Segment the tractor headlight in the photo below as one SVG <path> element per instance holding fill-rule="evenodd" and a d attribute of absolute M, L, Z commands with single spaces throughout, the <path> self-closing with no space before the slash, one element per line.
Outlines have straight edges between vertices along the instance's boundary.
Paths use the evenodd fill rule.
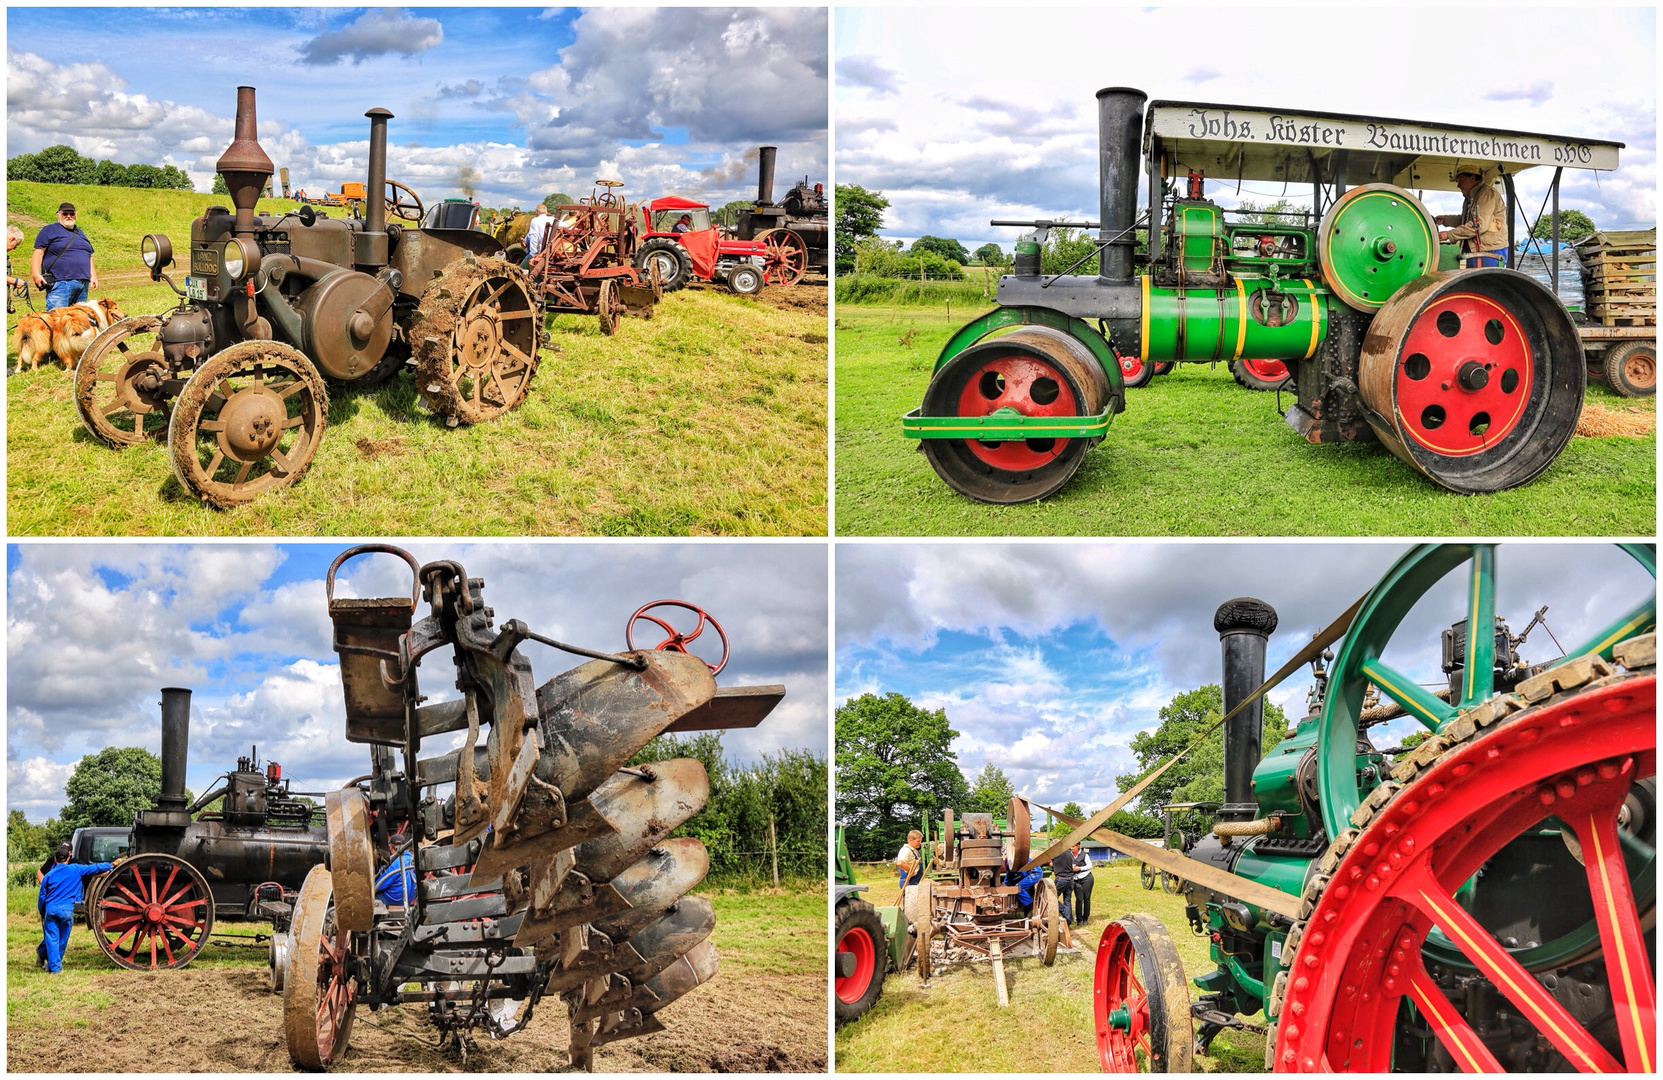
<path fill-rule="evenodd" d="M 144 235 L 141 240 L 140 250 L 142 262 L 153 271 L 160 271 L 172 263 L 172 251 L 170 239 L 165 234 L 154 233 Z"/>
<path fill-rule="evenodd" d="M 236 238 L 227 242 L 224 251 L 222 265 L 224 273 L 234 282 L 239 280 L 247 273 L 251 273 L 259 266 L 259 247 L 246 240 Z"/>

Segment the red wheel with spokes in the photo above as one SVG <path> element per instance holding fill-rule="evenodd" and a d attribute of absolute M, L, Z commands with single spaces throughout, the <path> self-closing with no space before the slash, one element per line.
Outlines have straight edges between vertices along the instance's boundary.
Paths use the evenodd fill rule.
<path fill-rule="evenodd" d="M 1500 1041 L 1508 1069 L 1655 1072 L 1657 1067 L 1655 986 L 1647 942 L 1650 913 L 1638 910 L 1631 870 L 1634 815 L 1623 808 L 1656 772 L 1656 678 L 1650 659 L 1639 672 L 1602 677 L 1514 713 L 1490 728 L 1472 730 L 1380 804 L 1364 803 L 1332 875 L 1315 877 L 1305 893 L 1310 917 L 1291 932 L 1283 960 L 1288 966 L 1274 1049 L 1279 1070 L 1421 1071 L 1402 1035 L 1404 1011 L 1412 1018 L 1409 1028 L 1432 1032 L 1423 1054 L 1467 1071 L 1499 1071 L 1505 1066 L 1468 1016 L 1486 993 L 1536 1037 Z M 1539 905 L 1582 904 L 1597 925 L 1597 945 L 1557 972 L 1527 971 L 1512 948 L 1529 942 L 1499 942 L 1475 916 L 1484 882 L 1473 878 L 1508 845 L 1545 833 L 1561 838 L 1585 876 L 1586 889 L 1558 898 L 1552 876 L 1541 879 Z M 1460 965 L 1438 959 L 1450 946 L 1459 952 Z M 1497 1010 L 1491 1007 L 1475 1021 L 1485 1029 Z"/>
<path fill-rule="evenodd" d="M 1193 1024 L 1182 962 L 1164 925 L 1153 915 L 1130 914 L 1106 926 L 1096 953 L 1093 1007 L 1097 1041 L 1103 1072 L 1187 1072 L 1192 1070 Z"/>
<path fill-rule="evenodd" d="M 767 247 L 764 279 L 769 286 L 793 285 L 799 282 L 806 272 L 807 262 L 806 244 L 798 234 L 787 229 L 780 228 L 768 231 L 758 238 Z"/>
<path fill-rule="evenodd" d="M 1235 380 L 1241 385 L 1249 389 L 1261 391 L 1272 391 L 1283 385 L 1289 378 L 1289 369 L 1282 360 L 1248 359 L 1244 358 L 1231 362 L 1230 369 Z"/>
<path fill-rule="evenodd" d="M 336 925 L 332 896 L 332 879 L 326 866 L 313 866 L 302 886 L 295 909 L 284 1005 L 285 1039 L 293 1064 L 308 1070 L 321 1070 L 338 1061 L 348 1048 L 357 1002 L 351 963 L 351 934 Z"/>
<path fill-rule="evenodd" d="M 206 879 L 190 864 L 166 854 L 141 854 L 122 863 L 98 881 L 88 899 L 91 927 L 99 947 L 118 965 L 127 969 L 150 970 L 184 967 L 205 947 L 213 925 L 213 899 Z"/>
<path fill-rule="evenodd" d="M 719 674 L 729 659 L 729 643 L 719 623 L 701 608 L 681 600 L 660 600 L 642 606 L 633 613 L 626 626 L 626 646 L 634 652 L 633 631 L 638 621 L 647 621 L 665 631 L 669 636 L 651 648 L 690 653 L 689 643 L 700 637 L 707 625 L 714 629 L 721 642 L 722 652 L 718 662 L 704 661 L 714 675 Z M 661 607 L 677 608 L 692 612 L 697 616 L 697 623 L 690 632 L 683 633 L 664 619 L 649 613 L 652 609 Z"/>

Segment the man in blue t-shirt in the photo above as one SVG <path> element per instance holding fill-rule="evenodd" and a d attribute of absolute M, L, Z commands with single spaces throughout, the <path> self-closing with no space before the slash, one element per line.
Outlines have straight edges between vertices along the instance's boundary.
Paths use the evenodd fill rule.
<path fill-rule="evenodd" d="M 36 286 L 46 290 L 46 309 L 50 310 L 82 302 L 90 298 L 90 292 L 99 283 L 93 262 L 94 248 L 86 234 L 77 227 L 75 206 L 67 201 L 60 205 L 57 221 L 42 228 L 35 239 L 32 261 L 32 278 Z"/>
<path fill-rule="evenodd" d="M 38 905 L 43 920 L 44 940 L 37 953 L 50 973 L 61 973 L 62 959 L 68 945 L 73 923 L 74 905 L 83 893 L 82 880 L 89 876 L 107 872 L 113 869 L 113 863 L 70 864 L 71 847 L 67 842 L 60 844 L 56 852 L 54 865 L 44 874 L 40 883 Z"/>
<path fill-rule="evenodd" d="M 406 849 L 399 858 L 383 868 L 375 883 L 376 894 L 388 907 L 406 907 L 413 901 L 416 886 L 415 875 L 410 852 Z"/>

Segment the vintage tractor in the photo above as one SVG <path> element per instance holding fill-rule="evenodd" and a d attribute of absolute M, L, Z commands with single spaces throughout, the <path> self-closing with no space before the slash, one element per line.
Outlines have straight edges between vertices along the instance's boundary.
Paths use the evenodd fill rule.
<path fill-rule="evenodd" d="M 1186 1072 L 1219 1032 L 1263 1011 L 1269 1026 L 1266 1065 L 1282 1071 L 1655 1071 L 1656 759 L 1656 588 L 1560 658 L 1534 664 L 1520 654 L 1526 642 L 1496 613 L 1496 552 L 1493 544 L 1418 545 L 1403 556 L 1360 602 L 1266 682 L 1263 659 L 1277 613 L 1256 598 L 1230 600 L 1214 616 L 1223 651 L 1224 802 L 1211 833 L 1180 855 L 1101 829 L 1101 814 L 1081 824 L 1063 842 L 1093 830 L 1105 843 L 1181 877 L 1191 929 L 1208 940 L 1216 968 L 1192 980 L 1201 993 L 1193 1002 L 1171 936 L 1153 915 L 1129 915 L 1105 928 L 1096 956 L 1093 1016 L 1104 1070 Z M 1261 760 L 1262 693 L 1308 661 L 1315 673 L 1310 712 Z M 1435 592 L 1458 601 L 1466 615 L 1432 641 L 1405 641 L 1400 627 L 1417 603 Z M 1423 741 L 1378 747 L 1370 732 L 1395 719 L 1426 728 Z M 1655 545 L 1622 546 L 1655 579 Z M 1407 672 L 1440 667 L 1447 681 L 1429 690 Z"/>
<path fill-rule="evenodd" d="M 594 194 L 575 203 L 550 208 L 554 221 L 544 229 L 541 249 L 530 265 L 533 285 L 543 309 L 553 313 L 595 314 L 603 334 L 614 335 L 623 314 L 651 319 L 655 304 L 662 299 L 661 260 L 648 260 L 642 268 L 634 262 L 639 245 L 639 215 L 615 190 L 623 185 L 617 180 L 597 180 Z"/>
<path fill-rule="evenodd" d="M 634 265 L 643 270 L 655 264 L 664 292 L 680 289 L 692 278 L 703 281 L 724 281 L 736 294 L 753 295 L 763 288 L 769 257 L 769 247 L 761 241 L 732 239 L 713 226 L 707 204 L 668 195 L 639 206 L 645 222 Z M 685 231 L 675 232 L 678 223 L 686 225 Z"/>
<path fill-rule="evenodd" d="M 856 883 L 841 824 L 836 829 L 834 880 L 834 971 L 835 1011 L 837 1024 L 853 1021 L 868 1012 L 880 996 L 887 971 L 904 969 L 909 959 L 910 929 L 901 923 L 899 906 L 877 907 L 859 895 L 868 887 Z"/>
<path fill-rule="evenodd" d="M 754 209 L 740 211 L 736 232 L 737 239 L 761 241 L 769 250 L 764 276 L 769 285 L 790 285 L 798 283 L 810 269 L 825 275 L 829 264 L 829 206 L 822 184 L 810 184 L 807 177 L 792 187 L 781 203 L 775 203 L 772 197 L 777 148 L 772 146 L 759 147 L 758 193 Z"/>
<path fill-rule="evenodd" d="M 996 308 L 959 329 L 943 348 L 921 405 L 902 420 L 940 477 L 956 491 L 981 501 L 1006 504 L 1039 499 L 1061 489 L 1125 405 L 1122 357 L 1149 362 L 1279 361 L 1291 367 L 1294 398 L 1285 418 L 1303 438 L 1316 443 L 1377 440 L 1435 483 L 1462 493 L 1494 492 L 1526 483 L 1546 469 L 1569 442 L 1581 409 L 1586 376 L 1582 347 L 1568 313 L 1547 287 L 1508 267 L 1457 269 L 1458 247 L 1440 244 L 1438 227 L 1410 189 L 1453 189 L 1457 167 L 1500 174 L 1513 205 L 1513 176 L 1529 166 L 1613 170 L 1622 144 L 1366 117 L 1332 116 L 1171 101 L 1149 103 L 1140 91 L 1115 87 L 1098 93 L 1101 176 L 1101 221 L 994 221 L 1032 228 L 1017 241 L 1013 273 L 999 279 Z M 1234 222 L 1204 192 L 1207 177 L 1311 184 L 1315 209 L 1278 223 Z M 1042 276 L 1039 257 L 1051 228 L 1099 228 L 1099 274 Z M 1148 177 L 1149 210 L 1138 215 L 1139 161 Z M 1134 252 L 1140 228 L 1148 233 L 1148 256 Z"/>
<path fill-rule="evenodd" d="M 115 449 L 166 434 L 173 471 L 187 492 L 221 508 L 297 483 L 311 463 L 327 425 L 327 378 L 347 387 L 374 386 L 414 361 L 418 392 L 432 410 L 450 422 L 478 423 L 501 416 L 524 401 L 537 366 L 542 330 L 528 278 L 487 234 L 467 229 L 419 227 L 424 208 L 412 192 L 385 177 L 387 109 L 370 109 L 368 200 L 364 217 L 322 218 L 309 206 L 274 217 L 253 212 L 259 192 L 273 168 L 256 139 L 255 90 L 239 86 L 235 139 L 216 164 L 230 189 L 235 213 L 215 205 L 192 224 L 189 270 L 181 288 L 166 272 L 174 257 L 171 239 L 157 232 L 143 237 L 139 252 L 153 279 L 166 281 L 183 301 L 166 315 L 124 319 L 100 335 L 83 355 L 75 376 L 75 405 L 88 432 Z"/>
<path fill-rule="evenodd" d="M 292 1062 L 313 1070 L 341 1061 L 358 1008 L 421 1002 L 443 1042 L 463 1048 L 475 1030 L 500 1038 L 524 1027 L 543 998 L 558 996 L 567 1007 L 572 1067 L 590 1069 L 598 1045 L 664 1030 L 657 1011 L 716 974 L 712 902 L 685 894 L 705 876 L 709 856 L 700 840 L 668 836 L 706 803 L 709 778 L 696 758 L 625 764 L 661 732 L 755 726 L 784 696 L 784 686 L 717 687 L 715 677 L 727 661 L 726 635 L 703 611 L 675 600 L 639 608 L 625 629 L 626 653 L 608 653 L 557 642 L 515 619 L 496 624 L 481 581 L 451 559 L 421 565 L 400 548 L 371 544 L 349 548 L 330 567 L 325 586 L 346 703 L 345 737 L 372 748 L 368 778 L 327 798 L 329 860 L 308 872 L 295 908 L 283 1030 Z M 414 576 L 410 595 L 353 599 L 335 593 L 336 574 L 347 560 L 379 552 L 402 558 Z M 594 659 L 538 685 L 521 646 L 528 641 Z M 443 677 L 461 696 L 431 703 L 419 685 L 420 662 L 435 650 L 449 651 Z M 399 905 L 377 891 L 378 872 L 406 858 L 414 881 Z M 707 625 L 722 639 L 722 658 L 708 663 L 688 650 Z M 636 648 L 632 634 L 640 627 L 668 635 L 653 648 Z M 676 631 L 671 608 L 687 609 L 699 617 L 692 631 Z M 415 619 L 421 599 L 430 613 Z"/>
<path fill-rule="evenodd" d="M 189 804 L 185 787 L 191 690 L 178 688 L 162 689 L 162 789 L 155 808 L 138 812 L 125 842 L 126 854 L 112 872 L 90 879 L 85 902 L 87 922 L 100 949 L 122 968 L 148 970 L 184 967 L 200 953 L 219 919 L 272 921 L 275 930 L 268 942 L 273 965 L 281 958 L 283 935 L 300 887 L 310 869 L 327 858 L 328 840 L 321 806 L 298 799 L 275 761 L 262 770 L 256 753 L 246 757 L 213 788 Z M 89 861 L 97 861 L 96 838 L 92 842 Z M 204 810 L 220 798 L 224 801 L 218 811 Z"/>

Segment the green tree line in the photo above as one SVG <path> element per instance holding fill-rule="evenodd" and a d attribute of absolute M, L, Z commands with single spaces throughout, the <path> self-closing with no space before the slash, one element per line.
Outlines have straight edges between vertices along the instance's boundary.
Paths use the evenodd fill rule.
<path fill-rule="evenodd" d="M 26 153 L 6 159 L 7 179 L 12 180 L 59 184 L 108 186 L 194 191 L 193 183 L 184 171 L 172 165 L 158 166 L 147 164 L 124 165 L 107 159 L 99 161 L 83 156 L 68 145 L 55 145 L 33 154 Z"/>

